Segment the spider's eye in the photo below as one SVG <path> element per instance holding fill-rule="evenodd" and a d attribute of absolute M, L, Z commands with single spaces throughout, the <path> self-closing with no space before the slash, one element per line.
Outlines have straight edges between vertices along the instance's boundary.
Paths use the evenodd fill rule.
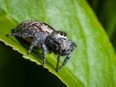
<path fill-rule="evenodd" d="M 64 33 L 60 32 L 61 35 L 64 35 L 62 34 Z"/>

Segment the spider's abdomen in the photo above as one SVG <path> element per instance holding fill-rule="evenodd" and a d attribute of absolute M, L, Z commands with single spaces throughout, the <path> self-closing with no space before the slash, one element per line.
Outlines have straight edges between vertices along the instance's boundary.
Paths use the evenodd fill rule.
<path fill-rule="evenodd" d="M 20 24 L 14 29 L 13 33 L 17 33 L 18 35 L 19 36 L 29 42 L 31 42 L 33 38 L 35 38 L 41 35 L 40 34 L 40 33 L 44 35 L 45 36 L 47 36 L 51 34 L 54 30 L 52 27 L 45 23 L 41 23 L 36 21 L 28 21 L 24 22 Z"/>
<path fill-rule="evenodd" d="M 37 32 L 41 32 L 50 33 L 51 34 L 54 30 L 51 26 L 45 23 L 43 23 L 36 21 L 25 21 L 27 22 L 23 22 L 19 24 L 16 28 L 15 32 L 19 32 L 27 29 L 31 29 L 29 28 L 39 31 Z"/>

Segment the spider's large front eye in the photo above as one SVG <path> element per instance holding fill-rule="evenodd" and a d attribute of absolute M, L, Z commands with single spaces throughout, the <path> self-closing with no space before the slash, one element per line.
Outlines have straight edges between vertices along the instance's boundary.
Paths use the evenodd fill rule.
<path fill-rule="evenodd" d="M 63 35 L 62 31 L 61 33 L 60 31 L 60 35 Z"/>

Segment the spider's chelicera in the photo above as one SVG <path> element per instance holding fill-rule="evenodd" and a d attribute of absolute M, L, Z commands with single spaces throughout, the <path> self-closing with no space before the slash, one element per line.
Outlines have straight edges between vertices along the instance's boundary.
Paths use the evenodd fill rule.
<path fill-rule="evenodd" d="M 57 71 L 63 67 L 67 62 L 70 58 L 72 53 L 76 47 L 76 44 L 70 40 L 66 38 L 66 33 L 61 31 L 57 31 L 49 25 L 48 24 L 35 21 L 28 21 L 21 23 L 15 28 L 11 34 L 7 34 L 7 36 L 15 36 L 23 39 L 30 43 L 30 48 L 29 46 L 28 55 L 31 52 L 34 47 L 36 47 L 42 50 L 42 63 L 43 67 L 46 59 L 46 57 L 45 57 L 47 52 L 52 52 L 56 54 L 57 56 L 58 54 L 57 60 L 56 71 Z M 66 56 L 66 57 L 63 62 L 62 65 L 59 66 L 60 58 L 60 56 Z"/>

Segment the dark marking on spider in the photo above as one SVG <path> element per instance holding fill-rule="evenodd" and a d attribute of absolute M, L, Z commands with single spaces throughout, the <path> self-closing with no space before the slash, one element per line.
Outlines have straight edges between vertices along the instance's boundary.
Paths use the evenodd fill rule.
<path fill-rule="evenodd" d="M 52 52 L 56 54 L 57 56 L 58 54 L 57 61 L 56 70 L 58 73 L 58 70 L 62 68 L 67 62 L 70 58 L 72 53 L 76 47 L 77 47 L 75 43 L 68 39 L 67 39 L 66 35 L 67 35 L 65 32 L 61 31 L 57 31 L 49 25 L 48 24 L 36 21 L 25 21 L 27 22 L 23 22 L 19 24 L 16 28 L 14 28 L 12 33 L 11 34 L 7 34 L 7 36 L 15 36 L 19 38 L 23 39 L 28 42 L 30 43 L 30 44 L 27 54 L 31 54 L 30 53 L 34 47 L 38 48 L 42 50 L 42 66 L 44 67 L 45 62 L 46 58 L 46 53 L 48 52 Z M 59 66 L 60 58 L 60 56 L 66 56 L 66 57 L 63 62 L 62 65 Z"/>

